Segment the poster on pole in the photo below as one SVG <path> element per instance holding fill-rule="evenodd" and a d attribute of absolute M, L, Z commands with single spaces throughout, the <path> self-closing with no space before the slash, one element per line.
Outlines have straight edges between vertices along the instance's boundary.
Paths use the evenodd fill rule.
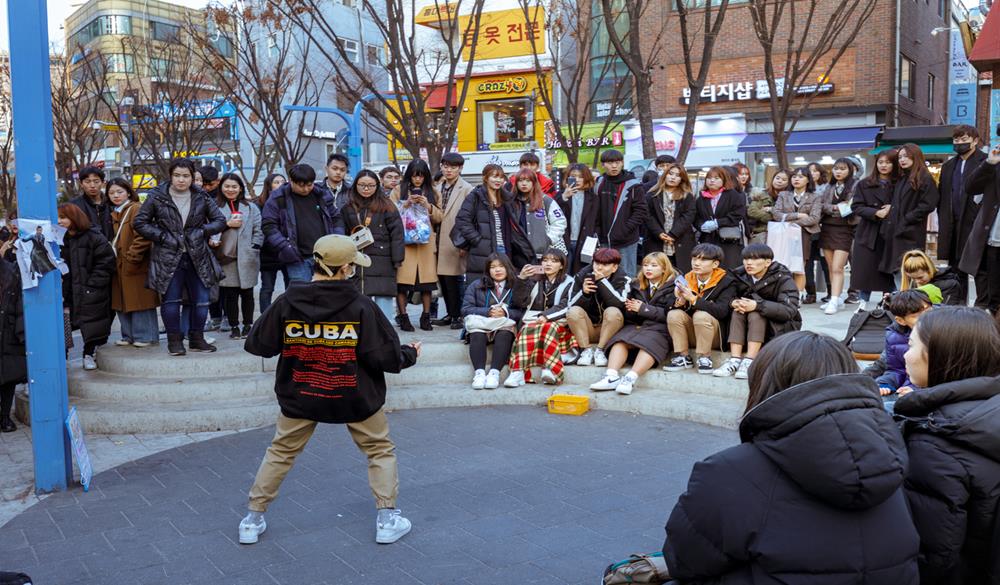
<path fill-rule="evenodd" d="M 85 441 L 82 427 L 76 407 L 72 407 L 66 420 L 66 426 L 69 433 L 73 452 L 80 472 L 80 480 L 85 492 L 89 491 L 89 487 L 93 474 L 93 469 Z"/>
<path fill-rule="evenodd" d="M 65 230 L 53 225 L 47 220 L 37 220 L 20 218 L 18 222 L 18 238 L 15 244 L 17 261 L 21 273 L 23 289 L 35 288 L 42 277 L 53 270 L 61 269 L 59 260 L 55 257 L 54 247 L 60 244 Z"/>

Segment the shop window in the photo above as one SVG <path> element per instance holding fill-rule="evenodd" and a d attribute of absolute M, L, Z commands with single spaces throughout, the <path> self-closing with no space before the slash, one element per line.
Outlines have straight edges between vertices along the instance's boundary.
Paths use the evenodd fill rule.
<path fill-rule="evenodd" d="M 342 49 L 346 58 L 353 63 L 358 63 L 359 45 L 357 41 L 348 39 L 338 39 L 338 43 Z"/>
<path fill-rule="evenodd" d="M 180 26 L 156 21 L 150 21 L 151 31 L 151 35 L 154 40 L 166 42 L 178 42 L 180 33 Z"/>
<path fill-rule="evenodd" d="M 135 71 L 134 55 L 114 53 L 106 56 L 106 61 L 107 71 L 110 73 L 134 73 Z"/>
<path fill-rule="evenodd" d="M 489 101 L 477 102 L 478 133 L 478 142 L 481 148 L 488 149 L 490 144 L 497 144 L 529 141 L 533 140 L 533 115 L 531 101 L 526 99 L 520 99 Z"/>
<path fill-rule="evenodd" d="M 171 64 L 170 60 L 161 58 L 150 58 L 149 63 L 150 72 L 153 77 L 161 78 L 165 78 L 169 77 L 169 73 L 171 70 Z"/>
<path fill-rule="evenodd" d="M 916 89 L 915 85 L 916 79 L 916 66 L 915 62 L 900 53 L 898 71 L 899 75 L 898 84 L 898 90 L 901 95 L 911 100 L 916 100 Z"/>

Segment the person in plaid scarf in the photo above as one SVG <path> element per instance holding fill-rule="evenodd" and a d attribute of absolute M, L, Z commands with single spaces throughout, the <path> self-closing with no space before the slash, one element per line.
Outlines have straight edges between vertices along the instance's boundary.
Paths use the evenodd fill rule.
<path fill-rule="evenodd" d="M 566 274 L 568 261 L 565 253 L 555 248 L 549 248 L 542 256 L 540 265 L 526 265 L 519 274 L 515 289 L 520 304 L 526 308 L 523 320 L 523 327 L 517 337 L 509 365 L 511 373 L 504 383 L 505 387 L 517 387 L 531 380 L 531 367 L 541 367 L 542 382 L 546 384 L 557 384 L 563 381 L 564 354 L 574 355 L 578 346 L 568 326 L 566 320 L 573 279 Z"/>

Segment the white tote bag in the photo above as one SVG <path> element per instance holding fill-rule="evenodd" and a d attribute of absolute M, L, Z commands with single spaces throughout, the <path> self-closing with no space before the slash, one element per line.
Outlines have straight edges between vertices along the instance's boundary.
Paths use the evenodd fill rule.
<path fill-rule="evenodd" d="M 767 244 L 774 252 L 775 261 L 779 262 L 784 265 L 793 273 L 804 273 L 804 267 L 802 229 L 798 224 L 786 222 L 772 222 L 768 222 L 767 239 Z"/>

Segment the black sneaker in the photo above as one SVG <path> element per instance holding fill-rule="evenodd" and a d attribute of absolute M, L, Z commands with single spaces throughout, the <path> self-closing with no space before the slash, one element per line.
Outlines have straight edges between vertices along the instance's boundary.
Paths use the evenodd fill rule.
<path fill-rule="evenodd" d="M 697 368 L 699 374 L 710 375 L 714 372 L 714 366 L 711 357 L 707 356 L 699 356 L 697 362 Z"/>
<path fill-rule="evenodd" d="M 820 301 L 823 303 L 827 303 L 830 301 L 831 297 L 828 293 L 827 295 L 821 298 Z"/>
<path fill-rule="evenodd" d="M 436 319 L 430 321 L 431 325 L 435 326 L 446 327 L 450 326 L 454 320 L 450 316 L 446 316 L 442 318 Z"/>
<path fill-rule="evenodd" d="M 456 317 L 451 320 L 450 329 L 453 330 L 460 330 L 464 328 L 464 319 L 460 317 Z"/>
<path fill-rule="evenodd" d="M 690 355 L 680 355 L 678 354 L 672 358 L 669 364 L 666 365 L 662 368 L 666 371 L 670 372 L 683 371 L 681 370 L 692 368 L 694 365 Z"/>
<path fill-rule="evenodd" d="M 847 296 L 844 302 L 847 304 L 859 304 L 860 300 L 859 293 L 856 291 L 849 291 Z"/>
<path fill-rule="evenodd" d="M 194 352 L 213 352 L 217 351 L 217 347 L 208 343 L 205 339 L 203 332 L 189 331 L 189 337 L 188 350 Z"/>
<path fill-rule="evenodd" d="M 252 328 L 252 325 L 248 325 L 246 323 L 243 327 L 242 332 L 240 337 L 244 339 L 247 338 Z"/>
<path fill-rule="evenodd" d="M 172 356 L 182 356 L 186 355 L 183 336 L 180 334 L 167 334 L 168 340 L 168 353 Z"/>
<path fill-rule="evenodd" d="M 232 326 L 230 330 L 229 338 L 235 340 L 241 339 L 240 338 L 240 328 L 237 324 L 237 326 Z"/>

